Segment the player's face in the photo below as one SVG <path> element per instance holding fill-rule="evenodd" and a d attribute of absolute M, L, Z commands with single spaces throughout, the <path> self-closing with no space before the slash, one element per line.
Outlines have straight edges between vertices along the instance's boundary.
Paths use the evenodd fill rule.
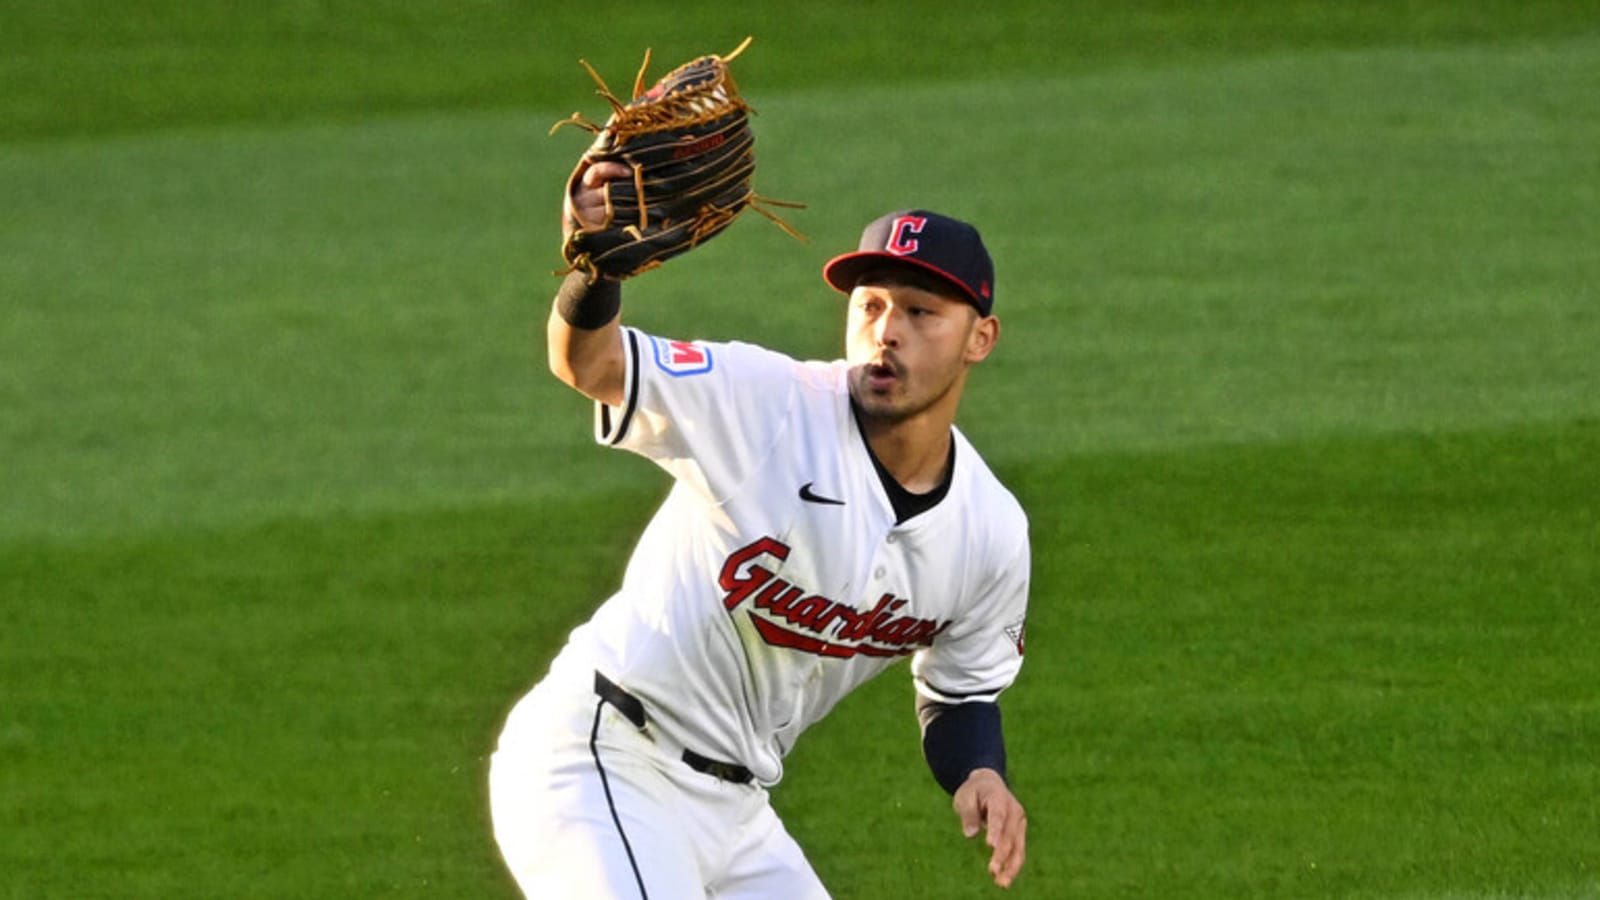
<path fill-rule="evenodd" d="M 954 417 L 968 366 L 986 357 L 998 334 L 998 320 L 982 317 L 971 304 L 921 286 L 896 279 L 866 279 L 852 291 L 847 324 L 847 359 L 851 364 L 850 385 L 853 398 L 864 414 L 888 422 L 904 421 L 933 410 Z"/>

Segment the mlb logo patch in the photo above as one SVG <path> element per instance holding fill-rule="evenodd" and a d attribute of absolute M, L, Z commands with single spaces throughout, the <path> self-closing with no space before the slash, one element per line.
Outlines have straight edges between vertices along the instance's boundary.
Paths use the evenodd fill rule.
<path fill-rule="evenodd" d="M 682 377 L 710 372 L 713 367 L 713 359 L 710 349 L 697 342 L 684 341 L 653 337 L 654 359 L 659 369 L 674 377 Z"/>
<path fill-rule="evenodd" d="M 1012 624 L 1005 626 L 1004 631 L 1006 635 L 1014 644 L 1017 652 L 1019 656 L 1025 655 L 1025 620 L 1019 620 Z"/>

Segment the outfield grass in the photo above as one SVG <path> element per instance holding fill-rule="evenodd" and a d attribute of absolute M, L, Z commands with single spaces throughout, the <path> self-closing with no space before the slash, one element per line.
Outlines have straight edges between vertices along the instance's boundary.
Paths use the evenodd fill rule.
<path fill-rule="evenodd" d="M 1058 800 L 1031 812 L 1033 897 L 1398 897 L 1498 890 L 1525 897 L 1594 895 L 1597 826 L 1594 751 L 1600 736 L 1593 653 L 1596 513 L 1586 474 L 1600 448 L 1600 424 L 1582 426 L 1083 457 L 1008 474 L 1025 485 L 1053 485 L 1071 498 L 1036 511 L 1042 593 L 1030 626 L 1030 647 L 1043 642 L 1007 707 L 1020 791 Z M 945 857 L 939 798 L 913 793 L 920 779 L 908 751 L 863 758 L 848 736 L 881 731 L 909 737 L 904 684 L 878 683 L 824 725 L 821 739 L 800 749 L 784 799 L 807 843 L 818 847 L 844 897 L 917 891 L 931 880 L 948 897 L 987 896 L 961 878 L 972 857 Z M 870 841 L 813 811 L 860 804 L 860 775 L 877 768 L 903 801 L 872 822 Z M 906 831 L 918 836 L 919 864 L 881 862 Z"/>
<path fill-rule="evenodd" d="M 1394 45 L 1424 47 L 1567 37 L 1596 28 L 1593 6 L 1572 0 L 1477 0 L 1469 4 L 1414 0 L 1398 4 L 1381 0 L 1219 0 L 1200 8 L 1170 0 L 1133 0 L 1113 6 L 1040 0 L 990 0 L 979 17 L 957 9 L 928 9 L 898 0 L 814 0 L 803 7 L 773 2 L 745 3 L 734 15 L 721 2 L 645 3 L 621 0 L 556 5 L 525 0 L 464 0 L 458 3 L 333 0 L 243 5 L 217 0 L 14 0 L 0 29 L 0 82 L 15 87 L 0 96 L 0 139 L 38 139 L 192 125 L 358 119 L 413 110 L 562 108 L 573 103 L 578 56 L 592 60 L 619 91 L 629 84 L 644 47 L 653 46 L 662 62 L 733 49 L 745 35 L 759 36 L 761 50 L 744 60 L 739 71 L 768 90 L 828 84 L 854 90 L 873 83 L 915 84 L 967 76 L 1020 80 L 1077 71 L 1208 61 L 1276 50 Z"/>
<path fill-rule="evenodd" d="M 762 193 L 805 200 L 802 246 L 756 218 L 635 286 L 629 319 L 672 334 L 749 338 L 810 357 L 838 352 L 839 312 L 816 272 L 872 215 L 906 202 L 938 206 L 980 222 L 999 261 L 1003 345 L 977 375 L 962 423 L 1031 511 L 1037 559 L 1028 667 L 1005 703 L 1017 784 L 1033 819 L 1022 897 L 1574 898 L 1600 896 L 1600 657 L 1592 651 L 1600 549 L 1600 339 L 1599 14 L 1585 3 L 1152 3 L 1104 9 L 1000 2 L 983 23 L 925 10 L 895 29 L 895 4 L 755 5 L 737 22 L 719 9 L 600 4 L 547 11 L 513 3 L 232 6 L 79 0 L 11 9 L 1 32 L 0 265 L 0 897 L 513 896 L 487 833 L 483 764 L 504 711 L 610 586 L 664 484 L 647 463 L 590 447 L 588 407 L 545 375 L 532 345 L 553 279 L 553 202 L 583 137 L 544 131 L 575 108 L 596 109 L 578 55 L 626 84 L 646 43 L 665 61 L 758 38 L 736 69 L 758 108 Z M 993 896 L 918 757 L 904 673 L 871 684 L 801 743 L 775 800 L 838 898 Z"/>
<path fill-rule="evenodd" d="M 1029 669 L 1007 705 L 1018 788 L 1033 801 L 1031 869 L 1018 895 L 1124 897 L 1432 896 L 1432 892 L 1499 889 L 1534 898 L 1594 888 L 1600 659 L 1592 653 L 1595 508 L 1580 487 L 1600 446 L 1600 426 L 1593 425 L 1087 457 L 1005 472 L 1030 498 L 1065 490 L 1070 501 L 1034 504 L 1040 556 Z M 1 558 L 8 592 L 52 601 L 7 607 L 6 633 L 28 635 L 4 656 L 11 719 L 5 733 L 6 867 L 16 896 L 475 895 L 501 883 L 484 831 L 483 762 L 499 712 L 525 679 L 524 660 L 545 658 L 610 578 L 643 497 L 601 494 L 573 501 L 364 519 L 328 518 L 63 548 L 12 548 Z M 975 876 L 979 853 L 958 853 L 944 801 L 917 761 L 908 685 L 891 675 L 852 698 L 798 750 L 778 802 L 841 898 L 941 887 L 935 897 L 988 896 Z"/>

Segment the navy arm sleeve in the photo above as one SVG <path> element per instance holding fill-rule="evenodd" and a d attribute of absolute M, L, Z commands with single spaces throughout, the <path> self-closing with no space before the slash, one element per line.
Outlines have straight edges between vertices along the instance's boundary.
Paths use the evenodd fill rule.
<path fill-rule="evenodd" d="M 922 743 L 924 756 L 936 781 L 950 794 L 954 794 L 973 770 L 990 767 L 1006 778 L 1006 758 L 1000 709 L 997 703 L 978 701 L 953 704 L 934 701 L 918 695 L 917 713 L 922 729 Z"/>

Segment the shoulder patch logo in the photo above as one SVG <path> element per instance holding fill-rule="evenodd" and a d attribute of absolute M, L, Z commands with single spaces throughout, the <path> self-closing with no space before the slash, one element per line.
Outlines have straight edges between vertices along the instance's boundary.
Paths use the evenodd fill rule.
<path fill-rule="evenodd" d="M 710 349 L 697 342 L 674 340 L 652 337 L 655 361 L 659 369 L 675 378 L 706 373 L 711 371 L 714 363 Z"/>
<path fill-rule="evenodd" d="M 1025 620 L 1019 620 L 1012 624 L 1005 626 L 1004 631 L 1007 636 L 1015 645 L 1018 655 L 1021 656 L 1025 654 Z"/>

